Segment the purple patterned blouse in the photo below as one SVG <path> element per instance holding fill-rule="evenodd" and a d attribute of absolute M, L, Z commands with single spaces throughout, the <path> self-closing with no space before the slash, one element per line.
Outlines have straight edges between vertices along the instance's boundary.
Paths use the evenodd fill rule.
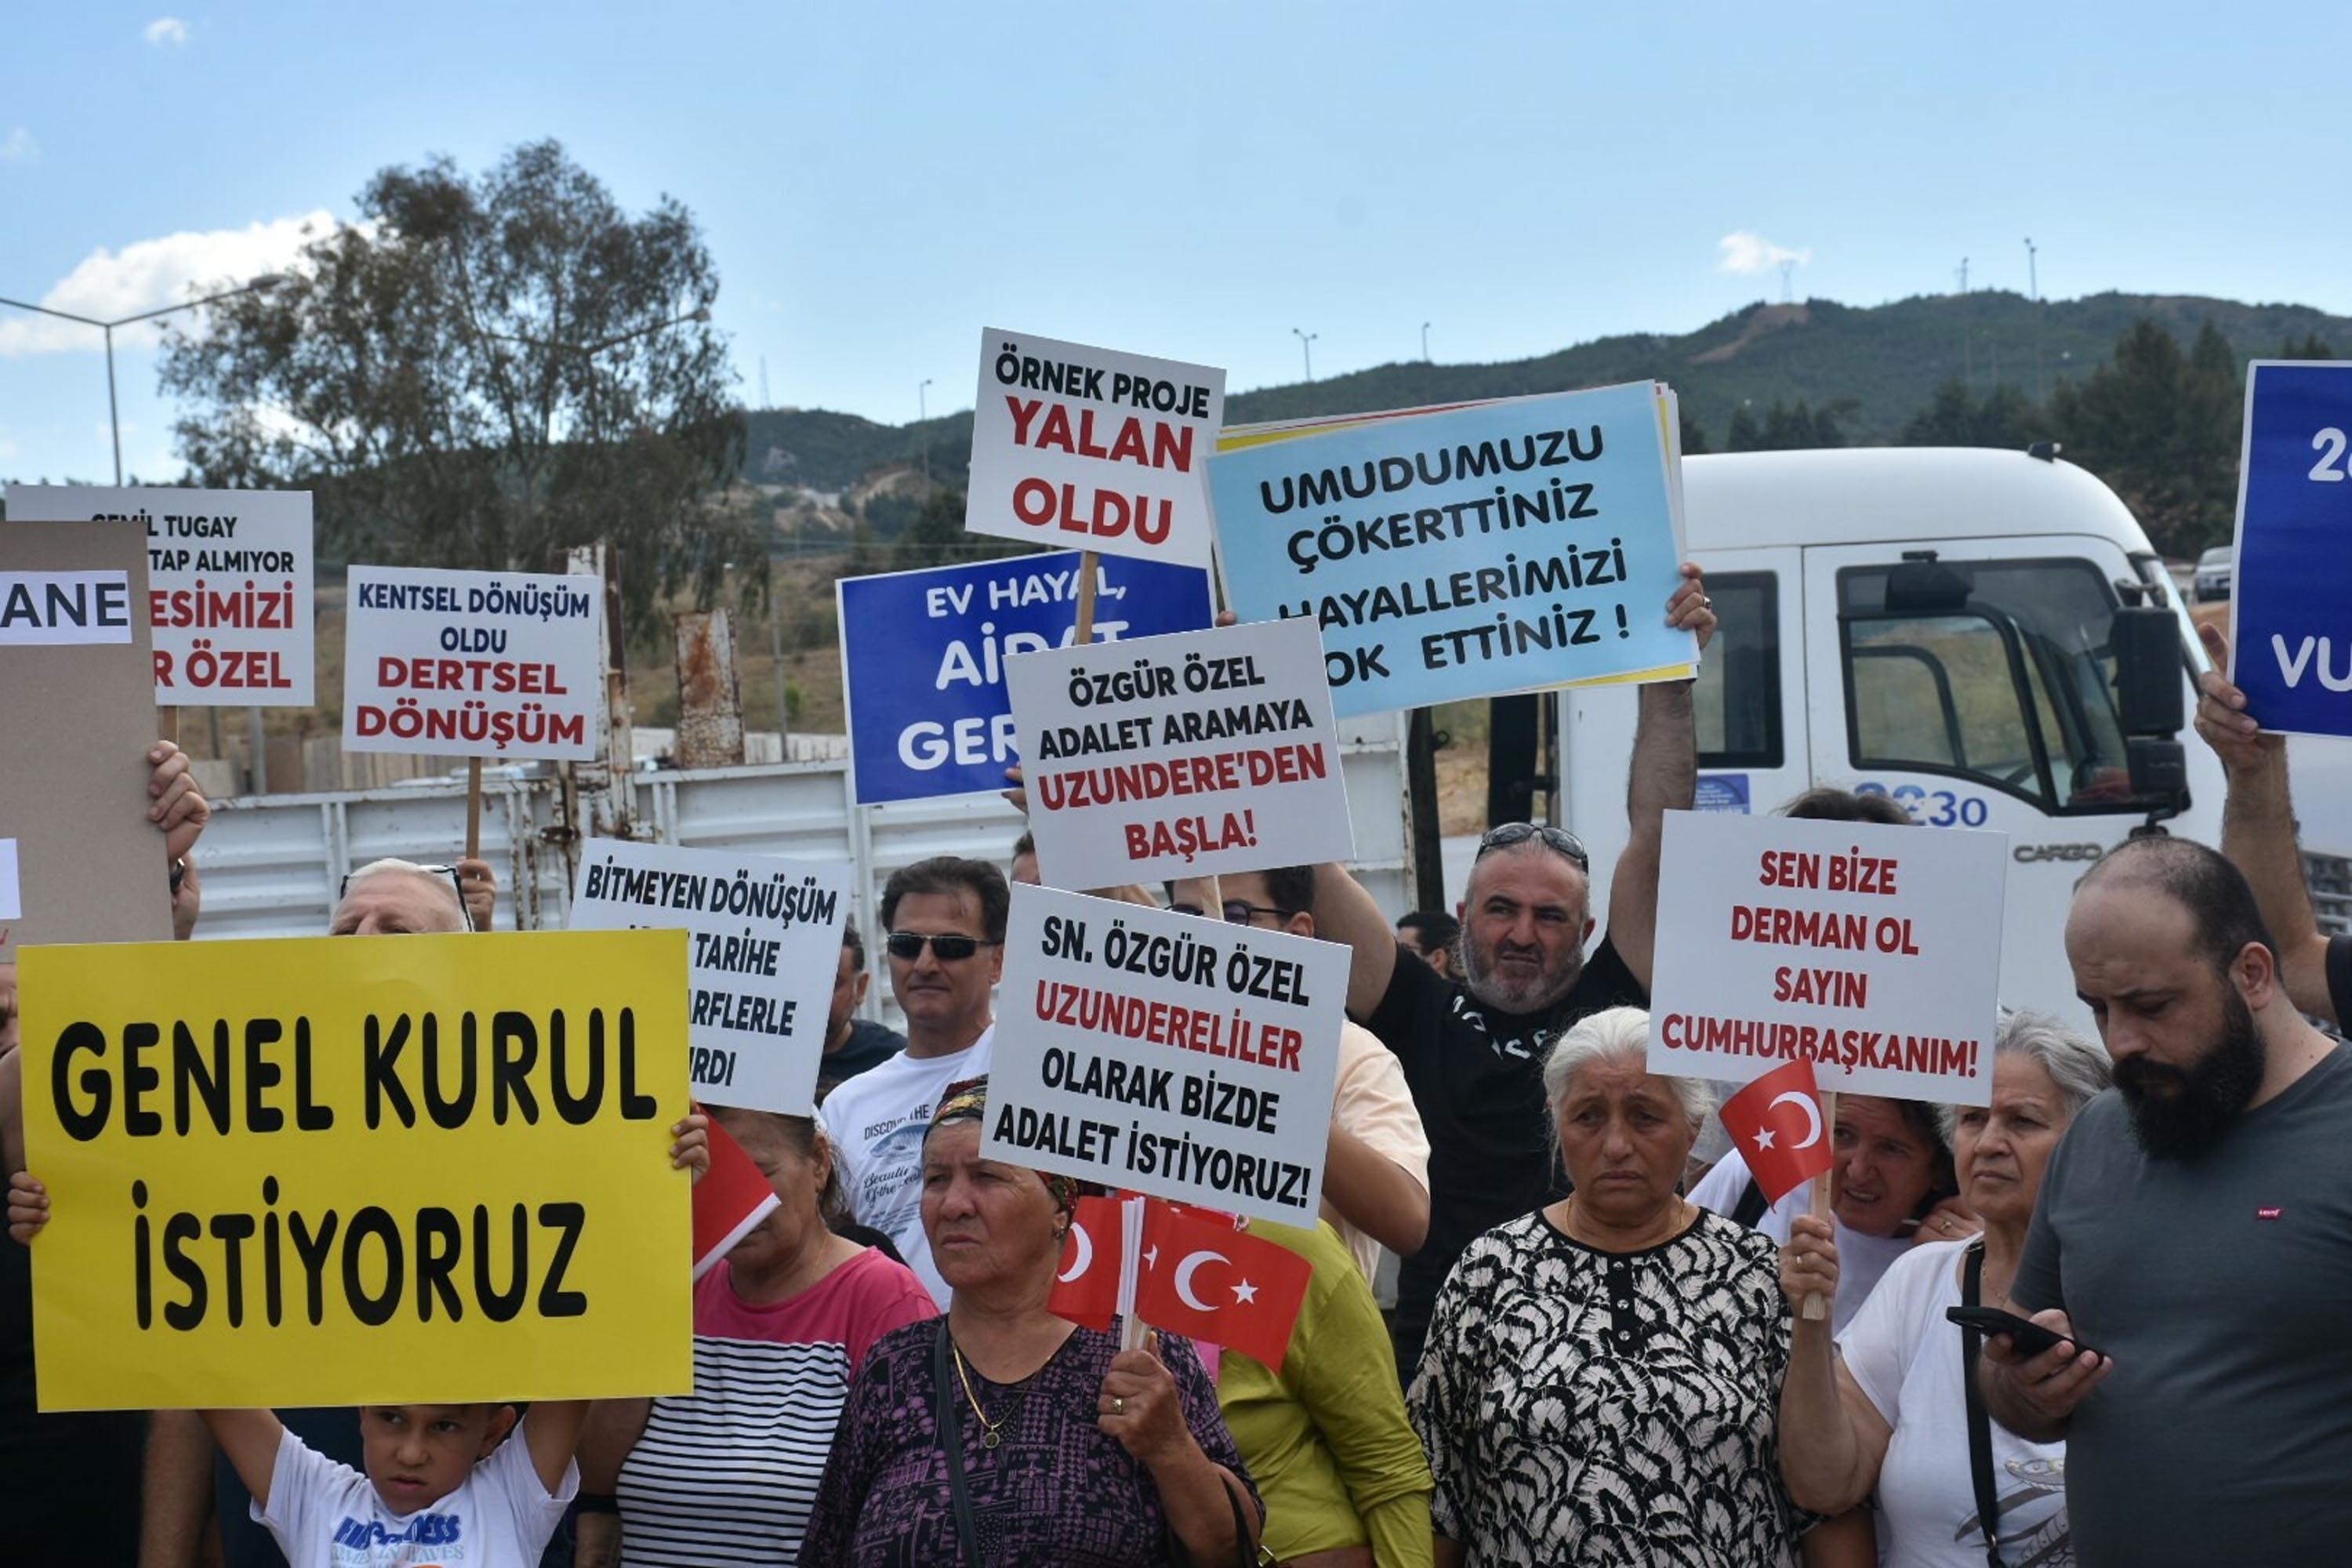
<path fill-rule="evenodd" d="M 1003 1420 L 1001 1447 L 983 1449 L 981 1427 L 960 1387 L 953 1398 L 982 1563 L 993 1568 L 1155 1568 L 1172 1561 L 1163 1506 L 1149 1471 L 1096 1424 L 1100 1384 L 1118 1350 L 1116 1335 L 1078 1327 L 1040 1370 L 1020 1384 L 998 1384 L 971 1371 L 973 1390 L 992 1418 Z M 905 1325 L 877 1341 L 855 1382 L 834 1443 L 798 1560 L 803 1568 L 950 1568 L 962 1563 L 946 1466 L 933 1419 L 932 1352 L 946 1319 Z M 1204 1453 L 1255 1491 L 1219 1411 L 1214 1389 L 1189 1340 L 1162 1334 L 1160 1351 L 1176 1382 L 1187 1425 Z"/>

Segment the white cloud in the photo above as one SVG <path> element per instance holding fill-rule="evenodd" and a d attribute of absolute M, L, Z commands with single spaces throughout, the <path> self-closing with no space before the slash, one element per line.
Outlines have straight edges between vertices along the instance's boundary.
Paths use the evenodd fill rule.
<path fill-rule="evenodd" d="M 1738 231 L 1724 236 L 1718 242 L 1720 253 L 1716 270 L 1723 273 L 1742 275 L 1766 272 L 1786 262 L 1809 265 L 1812 253 L 1810 248 L 1791 248 L 1780 246 L 1752 231 Z"/>
<path fill-rule="evenodd" d="M 85 258 L 37 301 L 48 308 L 95 320 L 113 320 L 186 301 L 197 290 L 226 281 L 230 285 L 291 266 L 302 246 L 339 226 L 331 214 L 321 208 L 305 215 L 251 224 L 244 228 L 181 233 L 134 242 L 115 252 L 101 247 Z M 46 353 L 99 352 L 104 346 L 102 334 L 79 323 L 11 311 L 0 315 L 0 358 Z M 118 343 L 152 342 L 139 328 L 117 333 Z"/>
<path fill-rule="evenodd" d="M 142 37 L 149 45 L 158 47 L 184 45 L 189 37 L 186 25 L 178 18 L 166 16 L 149 23 L 142 31 Z"/>
<path fill-rule="evenodd" d="M 29 163 L 39 160 L 39 146 L 28 129 L 19 126 L 9 131 L 5 139 L 0 139 L 0 163 Z"/>

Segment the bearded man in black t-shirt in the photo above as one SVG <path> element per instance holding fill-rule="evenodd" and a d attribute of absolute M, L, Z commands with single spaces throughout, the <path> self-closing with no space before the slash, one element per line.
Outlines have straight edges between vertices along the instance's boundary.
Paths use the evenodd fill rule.
<path fill-rule="evenodd" d="M 1692 805 L 1697 771 L 1689 681 L 1643 686 L 1628 793 L 1629 842 L 1612 873 L 1607 933 L 1589 957 L 1583 949 L 1592 931 L 1589 858 L 1581 841 L 1558 827 L 1505 824 L 1483 837 L 1466 890 L 1455 966 L 1462 979 L 1446 979 L 1396 938 L 1372 898 L 1339 866 L 1318 868 L 1314 915 L 1319 932 L 1353 949 L 1347 1010 L 1399 1056 L 1430 1140 L 1431 1215 L 1425 1246 L 1402 1264 L 1393 1324 L 1400 1373 L 1410 1383 L 1436 1294 L 1464 1247 L 1485 1231 L 1565 1195 L 1565 1184 L 1550 1149 L 1540 1069 L 1551 1039 L 1585 1015 L 1620 1005 L 1648 1005 L 1663 812 Z M 1668 624 L 1695 631 L 1703 649 L 1717 623 L 1697 567 L 1685 563 L 1682 583 L 1666 605 Z"/>

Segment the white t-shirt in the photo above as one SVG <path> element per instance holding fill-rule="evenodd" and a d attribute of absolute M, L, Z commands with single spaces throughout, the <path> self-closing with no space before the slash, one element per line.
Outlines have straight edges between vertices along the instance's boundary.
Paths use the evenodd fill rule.
<path fill-rule="evenodd" d="M 1832 1328 L 1842 1331 L 1853 1318 L 1888 1268 L 1913 1247 L 1908 1238 L 1877 1238 L 1853 1230 L 1832 1215 L 1840 1268 L 1838 1290 L 1832 1315 Z M 1687 1196 L 1694 1205 L 1727 1217 L 1733 1214 L 1752 1177 L 1736 1147 L 1705 1175 Z M 1796 1188 L 1765 1211 L 1753 1227 L 1782 1246 L 1789 1240 L 1792 1218 L 1809 1211 L 1810 1185 Z"/>
<path fill-rule="evenodd" d="M 1335 1084 L 1333 1122 L 1400 1167 L 1426 1193 L 1429 1142 L 1400 1061 L 1370 1031 L 1351 1021 L 1342 1020 L 1339 1070 Z M 1369 1283 L 1378 1269 L 1381 1243 L 1342 1217 L 1327 1197 L 1321 1205 L 1321 1217 L 1334 1226 Z"/>
<path fill-rule="evenodd" d="M 937 1271 L 920 1217 L 922 1140 L 940 1095 L 950 1084 L 989 1072 L 993 1036 L 992 1023 L 970 1047 L 943 1057 L 918 1058 L 906 1051 L 837 1086 L 820 1108 L 839 1161 L 842 1181 L 855 1219 L 887 1234 L 943 1311 L 952 1293 Z"/>
<path fill-rule="evenodd" d="M 457 1490 L 408 1515 L 392 1512 L 364 1473 L 322 1457 L 289 1432 L 281 1437 L 269 1484 L 267 1507 L 252 1505 L 252 1517 L 268 1530 L 291 1568 L 527 1568 L 536 1565 L 578 1489 L 577 1465 L 567 1466 L 562 1486 L 551 1495 L 541 1481 L 520 1427 L 488 1458 L 477 1463 Z"/>
<path fill-rule="evenodd" d="M 1920 1245 L 1893 1265 L 1839 1340 L 1841 1352 L 1858 1386 L 1893 1430 L 1878 1484 L 1880 1562 L 1888 1568 L 1984 1568 L 1985 1551 L 1969 1460 L 1961 1331 L 1945 1318 L 1946 1308 L 1961 1304 L 1959 1269 L 1966 1241 Z M 2064 1444 L 2027 1443 L 1992 1422 L 1990 1451 L 2004 1563 L 2047 1564 L 2073 1563 L 2064 1497 Z"/>

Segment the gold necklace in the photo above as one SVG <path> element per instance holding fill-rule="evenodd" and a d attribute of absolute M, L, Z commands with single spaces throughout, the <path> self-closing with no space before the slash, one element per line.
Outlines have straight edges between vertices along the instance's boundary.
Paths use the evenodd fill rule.
<path fill-rule="evenodd" d="M 963 1391 L 973 1412 L 982 1427 L 982 1447 L 992 1451 L 1001 1445 L 1001 1429 L 1011 1417 L 1011 1411 L 1004 1416 L 992 1421 L 978 1400 L 960 1349 L 950 1335 L 950 1345 Z"/>

